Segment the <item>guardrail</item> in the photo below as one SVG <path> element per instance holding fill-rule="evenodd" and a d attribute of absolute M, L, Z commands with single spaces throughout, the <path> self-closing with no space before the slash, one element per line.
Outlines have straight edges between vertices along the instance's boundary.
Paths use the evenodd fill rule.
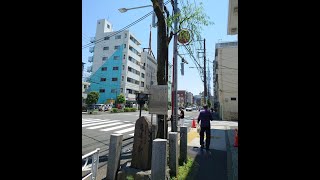
<path fill-rule="evenodd" d="M 91 167 L 91 172 L 84 177 L 83 176 L 82 180 L 86 179 L 90 176 L 91 176 L 91 180 L 96 180 L 97 173 L 98 169 L 99 159 L 99 154 L 100 148 L 97 148 L 97 149 L 87 154 L 82 156 L 82 160 L 84 160 L 85 158 L 86 161 L 83 167 L 82 166 L 82 171 L 86 171 L 88 170 L 87 168 L 88 164 L 87 166 L 89 159 L 89 157 L 94 157 L 92 158 Z"/>

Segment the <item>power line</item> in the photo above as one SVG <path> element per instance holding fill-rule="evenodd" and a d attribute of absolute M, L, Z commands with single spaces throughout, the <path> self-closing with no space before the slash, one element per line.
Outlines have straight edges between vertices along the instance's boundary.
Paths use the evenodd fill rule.
<path fill-rule="evenodd" d="M 121 29 L 117 31 L 116 31 L 110 35 L 99 39 L 92 43 L 87 44 L 82 47 L 82 49 L 90 47 L 93 44 L 97 44 L 103 41 L 105 39 L 103 38 L 108 38 L 109 36 L 109 38 L 114 36 L 134 25 L 141 21 L 152 14 L 153 14 L 153 11 L 152 11 L 148 13 L 142 17 L 132 23 Z M 169 0 L 168 1 L 163 4 L 165 5 L 167 4 L 171 1 Z"/>

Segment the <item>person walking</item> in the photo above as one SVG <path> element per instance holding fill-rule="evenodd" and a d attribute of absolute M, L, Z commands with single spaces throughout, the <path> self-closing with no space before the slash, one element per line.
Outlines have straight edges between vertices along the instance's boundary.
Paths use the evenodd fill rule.
<path fill-rule="evenodd" d="M 183 126 L 184 124 L 184 112 L 182 108 L 181 107 L 179 108 L 180 112 L 179 118 L 180 120 L 180 126 Z"/>
<path fill-rule="evenodd" d="M 206 144 L 206 148 L 208 151 L 210 144 L 211 132 L 211 128 L 210 121 L 214 120 L 213 119 L 212 115 L 210 111 L 208 111 L 208 106 L 206 105 L 203 106 L 204 110 L 199 113 L 198 120 L 198 125 L 201 120 L 201 123 L 200 128 L 201 126 L 200 135 L 200 141 L 201 149 L 205 148 L 204 147 L 204 131 L 206 134 L 206 141 L 205 146 Z"/>

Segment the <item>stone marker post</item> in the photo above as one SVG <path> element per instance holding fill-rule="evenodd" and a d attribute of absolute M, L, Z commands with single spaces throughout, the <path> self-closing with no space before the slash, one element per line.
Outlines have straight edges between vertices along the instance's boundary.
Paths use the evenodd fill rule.
<path fill-rule="evenodd" d="M 160 138 L 153 140 L 152 149 L 152 156 L 151 175 L 151 179 L 154 180 L 165 180 L 166 178 L 166 170 L 167 160 L 166 155 L 167 147 L 167 140 L 165 139 L 158 139 Z"/>
<path fill-rule="evenodd" d="M 115 180 L 116 175 L 119 165 L 120 153 L 121 155 L 122 141 L 123 135 L 121 134 L 111 134 L 110 138 L 109 151 L 107 166 L 107 172 L 106 179 L 109 180 Z"/>
<path fill-rule="evenodd" d="M 178 133 L 176 132 L 169 132 L 169 162 L 170 174 L 173 176 L 177 176 L 178 170 Z"/>

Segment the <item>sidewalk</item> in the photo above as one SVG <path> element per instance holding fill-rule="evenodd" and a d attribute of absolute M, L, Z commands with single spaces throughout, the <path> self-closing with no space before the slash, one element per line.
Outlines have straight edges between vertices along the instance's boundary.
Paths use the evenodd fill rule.
<path fill-rule="evenodd" d="M 214 179 L 225 180 L 231 180 L 238 179 L 237 163 L 238 159 L 238 149 L 235 147 L 233 147 L 234 141 L 234 129 L 239 127 L 237 122 L 223 121 L 211 121 L 211 140 L 209 150 L 201 149 L 200 146 L 200 136 L 197 132 L 196 128 L 191 128 L 188 134 L 188 156 L 194 160 L 199 165 L 198 172 L 196 172 L 194 179 L 210 180 Z"/>

